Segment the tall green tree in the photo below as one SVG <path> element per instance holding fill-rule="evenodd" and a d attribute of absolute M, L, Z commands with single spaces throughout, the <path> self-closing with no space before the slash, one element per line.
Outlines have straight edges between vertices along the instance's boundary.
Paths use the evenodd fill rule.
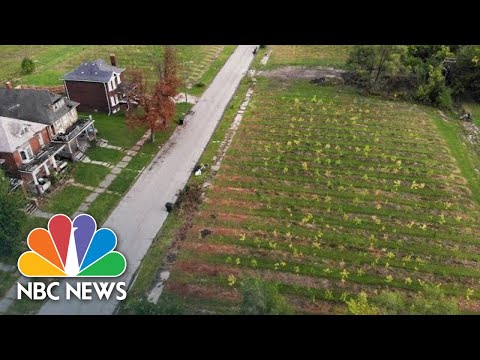
<path fill-rule="evenodd" d="M 456 62 L 454 69 L 454 91 L 457 93 L 469 92 L 478 101 L 480 101 L 480 45 L 469 45 L 467 46 L 462 46 L 457 53 Z"/>
<path fill-rule="evenodd" d="M 354 46 L 347 61 L 347 65 L 354 70 L 359 77 L 368 83 L 370 87 L 375 87 L 384 75 L 394 75 L 403 72 L 405 68 L 403 60 L 407 53 L 407 46 L 399 45 L 359 45 Z"/>
<path fill-rule="evenodd" d="M 21 240 L 22 232 L 21 230 L 27 215 L 22 210 L 25 204 L 25 199 L 22 193 L 18 192 L 9 192 L 9 182 L 0 169 L 0 250 L 0 256 L 7 256 L 12 254 L 19 245 Z"/>

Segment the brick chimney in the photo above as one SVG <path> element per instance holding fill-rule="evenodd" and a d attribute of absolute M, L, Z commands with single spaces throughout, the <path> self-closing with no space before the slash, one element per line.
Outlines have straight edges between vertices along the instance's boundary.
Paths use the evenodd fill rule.
<path fill-rule="evenodd" d="M 113 52 L 111 55 L 110 53 L 110 57 L 111 65 L 113 66 L 117 66 L 116 57 L 116 56 Z"/>
<path fill-rule="evenodd" d="M 12 82 L 8 81 L 5 83 L 5 87 L 8 89 L 12 89 L 13 88 L 11 83 Z"/>

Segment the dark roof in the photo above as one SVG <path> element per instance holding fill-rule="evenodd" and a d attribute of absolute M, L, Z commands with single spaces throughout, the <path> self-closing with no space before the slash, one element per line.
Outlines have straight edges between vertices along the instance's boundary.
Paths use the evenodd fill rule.
<path fill-rule="evenodd" d="M 14 118 L 44 124 L 52 124 L 57 120 L 63 116 L 73 108 L 79 105 L 79 103 L 68 99 L 67 97 L 52 93 L 46 90 L 24 89 L 10 89 L 0 88 L 0 116 Z M 52 105 L 63 98 L 65 101 L 65 105 L 55 111 Z"/>
<path fill-rule="evenodd" d="M 63 79 L 69 81 L 78 81 L 99 82 L 104 83 L 108 82 L 111 78 L 113 72 L 117 73 L 121 73 L 126 69 L 113 66 L 106 64 L 104 60 L 100 59 L 94 61 L 89 60 L 82 63 L 79 67 L 72 71 L 64 75 Z"/>

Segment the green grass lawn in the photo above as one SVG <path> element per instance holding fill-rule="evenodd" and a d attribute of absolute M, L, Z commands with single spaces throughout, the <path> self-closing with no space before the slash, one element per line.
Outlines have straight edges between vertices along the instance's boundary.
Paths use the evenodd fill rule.
<path fill-rule="evenodd" d="M 74 171 L 74 178 L 75 182 L 89 186 L 95 187 L 98 186 L 111 171 L 111 169 L 104 167 L 104 166 L 86 163 L 76 163 Z"/>
<path fill-rule="evenodd" d="M 139 174 L 139 172 L 137 171 L 132 170 L 128 169 L 124 169 L 114 180 L 108 189 L 111 191 L 121 194 L 124 194 L 130 187 L 133 183 L 136 178 Z"/>
<path fill-rule="evenodd" d="M 0 299 L 2 298 L 15 282 L 18 276 L 15 272 L 6 272 L 0 271 Z"/>
<path fill-rule="evenodd" d="M 111 212 L 121 199 L 121 195 L 104 193 L 98 196 L 92 203 L 88 211 L 89 214 L 94 217 L 99 225 L 103 223 Z"/>
<path fill-rule="evenodd" d="M 16 83 L 39 85 L 62 85 L 61 77 L 78 66 L 82 61 L 103 58 L 108 64 L 110 53 L 116 53 L 118 66 L 130 69 L 141 69 L 146 75 L 148 80 L 153 83 L 156 78 L 156 70 L 153 62 L 161 58 L 163 53 L 163 46 L 155 45 L 35 45 L 23 46 L 1 45 L 0 50 L 0 79 L 4 82 L 11 79 Z M 224 46 L 206 45 L 177 45 L 176 50 L 179 63 L 190 61 L 189 72 L 192 81 L 197 81 L 208 68 L 214 56 Z M 27 75 L 22 74 L 20 65 L 22 60 L 26 55 L 35 61 L 36 67 L 34 73 Z"/>
<path fill-rule="evenodd" d="M 114 165 L 118 163 L 126 154 L 124 152 L 112 149 L 104 148 L 96 146 L 98 147 L 89 148 L 86 154 L 91 160 L 94 160 L 113 164 Z"/>
<path fill-rule="evenodd" d="M 268 50 L 272 50 L 272 52 L 267 65 L 263 67 L 268 69 L 283 66 L 324 66 L 341 68 L 344 67 L 350 51 L 350 46 L 346 45 L 274 45 L 268 46 Z M 262 64 L 257 66 L 258 69 L 262 69 Z"/>
<path fill-rule="evenodd" d="M 122 111 L 118 113 L 110 115 L 99 113 L 93 114 L 92 116 L 95 121 L 95 126 L 98 131 L 98 138 L 106 139 L 110 145 L 118 146 L 127 149 L 133 146 L 141 137 L 145 132 L 147 128 L 129 128 L 125 121 L 125 115 Z M 89 114 L 81 114 L 85 116 Z"/>
<path fill-rule="evenodd" d="M 61 190 L 48 197 L 45 204 L 42 205 L 42 209 L 48 212 L 55 213 L 61 213 L 71 217 L 82 203 L 86 197 L 90 194 L 89 190 L 77 187 L 72 185 L 68 185 Z"/>

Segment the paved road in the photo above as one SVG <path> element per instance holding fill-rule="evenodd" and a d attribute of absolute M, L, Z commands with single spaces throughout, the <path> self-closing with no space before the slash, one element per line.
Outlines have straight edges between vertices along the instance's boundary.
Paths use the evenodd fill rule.
<path fill-rule="evenodd" d="M 174 200 L 178 191 L 183 188 L 215 129 L 227 105 L 242 78 L 247 72 L 253 57 L 252 51 L 256 45 L 240 45 L 234 52 L 208 88 L 193 109 L 194 113 L 186 121 L 186 125 L 177 129 L 169 141 L 145 170 L 111 215 L 103 225 L 116 231 L 119 243 L 116 249 L 124 254 L 127 260 L 127 271 L 119 278 L 109 280 L 131 282 L 134 274 L 167 216 L 164 203 Z M 73 301 L 47 301 L 38 314 L 113 314 L 119 302 L 112 296 L 108 301 Z M 57 291 L 64 296 L 64 282 Z M 76 283 L 73 279 L 69 283 Z"/>

